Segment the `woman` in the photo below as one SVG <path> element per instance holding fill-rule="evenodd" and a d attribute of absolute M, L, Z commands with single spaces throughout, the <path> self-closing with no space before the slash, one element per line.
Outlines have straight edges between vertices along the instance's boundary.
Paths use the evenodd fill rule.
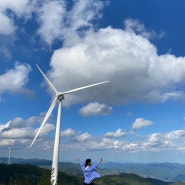
<path fill-rule="evenodd" d="M 94 165 L 92 165 L 91 160 L 92 159 L 86 159 L 85 164 L 79 161 L 81 160 L 78 158 L 77 157 L 77 162 L 79 162 L 83 171 L 84 175 L 84 185 L 94 185 L 93 181 L 95 178 L 99 178 L 100 177 L 99 173 L 96 172 L 96 167 L 97 169 L 98 165 L 102 163 L 103 159 L 101 158 L 99 163 L 98 163 Z"/>

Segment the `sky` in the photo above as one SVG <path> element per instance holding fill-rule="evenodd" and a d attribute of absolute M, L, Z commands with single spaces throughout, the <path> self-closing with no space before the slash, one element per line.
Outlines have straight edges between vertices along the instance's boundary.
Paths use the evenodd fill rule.
<path fill-rule="evenodd" d="M 52 160 L 57 110 L 56 106 L 33 146 L 30 146 L 52 102 L 54 95 L 38 69 L 36 63 L 50 80 L 58 91 L 65 91 L 103 81 L 110 81 L 108 83 L 86 89 L 66 95 L 62 103 L 62 110 L 59 161 L 76 162 L 77 156 L 83 160 L 90 158 L 95 161 L 103 156 L 104 162 L 114 162 L 159 163 L 164 162 L 185 163 L 185 36 L 185 0 L 179 0 L 92 0 L 0 0 L 0 157 L 8 157 L 8 147 L 12 148 L 12 157 L 29 159 L 36 158 Z"/>

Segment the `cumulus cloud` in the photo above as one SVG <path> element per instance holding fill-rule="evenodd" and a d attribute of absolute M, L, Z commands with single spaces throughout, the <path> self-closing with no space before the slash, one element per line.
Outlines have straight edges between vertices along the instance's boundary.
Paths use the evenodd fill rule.
<path fill-rule="evenodd" d="M 98 150 L 113 150 L 111 149 L 118 150 L 122 150 L 126 144 L 122 141 L 117 140 L 113 140 L 109 138 L 99 138 L 92 136 L 90 137 L 88 137 L 88 141 L 87 143 L 87 138 L 85 139 L 76 140 L 79 142 L 70 142 L 66 143 L 62 141 L 62 147 L 64 150 L 77 151 L 75 150 L 81 151 Z M 83 134 L 86 135 L 86 133 Z"/>
<path fill-rule="evenodd" d="M 61 136 L 63 137 L 67 137 L 74 136 L 76 133 L 76 131 L 70 128 L 67 129 L 63 131 L 61 131 Z"/>
<path fill-rule="evenodd" d="M 15 93 L 25 91 L 25 87 L 27 82 L 28 82 L 28 75 L 31 70 L 30 66 L 26 64 L 22 64 L 16 63 L 14 69 L 10 69 L 3 74 L 0 75 L 0 83 L 1 85 L 0 90 L 0 94 L 7 92 L 11 93 Z"/>
<path fill-rule="evenodd" d="M 113 138 L 114 137 L 122 137 L 126 135 L 126 132 L 119 128 L 118 128 L 116 132 L 109 132 L 105 134 L 105 137 Z"/>
<path fill-rule="evenodd" d="M 87 132 L 85 133 L 84 133 L 80 135 L 76 136 L 76 140 L 79 141 L 85 141 L 91 138 L 91 135 Z"/>
<path fill-rule="evenodd" d="M 144 151 L 149 151 L 178 150 L 182 150 L 184 146 L 184 142 L 185 130 L 180 130 L 173 131 L 166 133 L 153 133 L 148 136 L 141 136 L 127 133 L 119 128 L 114 132 L 109 132 L 105 133 L 102 137 L 98 137 L 86 132 L 81 133 L 69 127 L 68 129 L 61 131 L 61 137 L 66 137 L 66 139 L 61 139 L 62 149 L 66 151 L 74 151 L 105 150 L 125 151 L 129 152 Z M 37 116 L 39 117 L 35 116 L 24 120 L 21 118 L 17 118 L 4 124 L 0 124 L 0 146 L 2 147 L 4 146 L 27 147 L 29 146 L 37 131 L 34 127 L 35 124 L 40 121 L 42 115 Z M 55 130 L 55 126 L 52 124 L 46 123 L 38 139 L 39 141 L 35 147 L 40 147 L 46 150 L 50 150 L 53 144 L 53 141 L 47 139 L 50 132 Z M 140 128 L 149 124 L 139 125 L 137 126 Z M 125 140 L 117 139 L 116 138 L 124 137 Z M 33 124 L 33 120 L 37 121 Z"/>
<path fill-rule="evenodd" d="M 0 145 L 1 147 L 5 146 L 5 147 L 9 146 L 13 146 L 15 142 L 15 140 L 13 139 L 1 139 L 0 141 Z"/>
<path fill-rule="evenodd" d="M 77 30 L 81 28 L 83 32 L 83 28 L 89 29 L 93 26 L 92 25 L 91 21 L 95 19 L 97 19 L 96 20 L 102 16 L 101 11 L 103 7 L 103 2 L 96 0 L 80 0 L 75 2 L 73 7 L 69 13 L 69 21 L 71 28 L 74 32 L 79 31 Z"/>
<path fill-rule="evenodd" d="M 33 10 L 33 4 L 28 0 L 13 0 L 15 1 L 7 0 L 1 0 L 0 3 L 0 21 L 3 26 L 0 27 L 0 34 L 5 35 L 10 35 L 14 33 L 16 29 L 17 29 L 15 24 L 14 21 L 12 14 L 10 14 L 12 13 L 15 15 L 20 18 L 22 18 L 26 19 L 30 17 Z M 7 12 L 12 12 L 10 13 Z"/>
<path fill-rule="evenodd" d="M 45 42 L 49 44 L 52 44 L 55 39 L 61 37 L 62 37 L 62 22 L 64 18 L 65 12 L 66 14 L 65 8 L 65 4 L 61 1 L 50 1 L 42 5 L 38 12 L 38 20 L 40 24 L 40 28 L 39 28 L 38 32 Z"/>
<path fill-rule="evenodd" d="M 176 131 L 172 131 L 168 133 L 167 133 L 165 137 L 168 139 L 173 140 L 179 139 L 184 137 L 185 135 L 185 130 L 174 130 Z"/>
<path fill-rule="evenodd" d="M 46 136 L 52 131 L 55 130 L 55 126 L 52 124 L 46 123 L 42 129 L 39 135 L 39 137 Z M 37 129 L 35 133 L 38 131 Z"/>
<path fill-rule="evenodd" d="M 175 130 L 165 133 L 152 133 L 142 144 L 145 149 L 155 151 L 172 150 L 182 150 L 183 147 L 184 149 L 184 144 L 185 130 Z"/>
<path fill-rule="evenodd" d="M 66 90 L 85 85 L 92 82 L 97 82 L 107 80 L 111 83 L 87 90 L 81 93 L 69 95 L 71 97 L 64 102 L 68 105 L 81 102 L 100 100 L 110 103 L 117 104 L 139 101 L 150 103 L 155 103 L 164 102 L 170 99 L 176 99 L 183 100 L 185 97 L 183 90 L 177 88 L 180 83 L 184 81 L 185 77 L 185 57 L 176 57 L 170 54 L 158 55 L 156 47 L 145 37 L 141 34 L 137 34 L 129 29 L 114 29 L 109 27 L 98 30 L 97 32 L 91 31 L 87 32 L 85 36 L 78 39 L 78 42 L 74 42 L 72 46 L 59 49 L 54 52 L 50 63 L 52 68 L 49 76 L 57 87 L 63 87 L 59 90 Z"/>
<path fill-rule="evenodd" d="M 98 82 L 104 80 L 108 80 L 112 83 L 98 87 L 94 87 L 92 91 L 86 90 L 80 94 L 76 93 L 66 100 L 64 104 L 69 105 L 82 102 L 103 100 L 107 103 L 126 103 L 136 101 L 142 101 L 152 103 L 164 102 L 170 99 L 179 99 L 184 100 L 185 96 L 183 91 L 178 86 L 185 78 L 184 72 L 185 66 L 184 57 L 176 57 L 167 53 L 163 55 L 157 55 L 157 49 L 149 40 L 153 32 L 145 29 L 147 28 L 137 20 L 129 19 L 125 21 L 125 29 L 116 29 L 109 27 L 100 29 L 95 31 L 93 27 L 92 20 L 99 18 L 104 4 L 100 1 L 85 0 L 75 1 L 69 9 L 64 1 L 45 1 L 38 3 L 35 1 L 31 2 L 27 0 L 22 1 L 18 0 L 12 3 L 3 0 L 0 4 L 0 17 L 6 21 L 9 28 L 6 33 L 11 32 L 15 29 L 13 25 L 13 21 L 6 14 L 6 10 L 9 9 L 15 13 L 18 17 L 27 17 L 31 16 L 33 12 L 37 15 L 37 20 L 39 24 L 38 32 L 46 43 L 51 44 L 57 39 L 63 41 L 63 48 L 56 50 L 53 55 L 50 63 L 51 67 L 50 76 L 57 88 L 62 86 L 62 90 L 66 90 L 80 86 L 87 85 L 92 82 Z M 12 90 L 17 89 L 13 86 Z"/>
<path fill-rule="evenodd" d="M 103 2 L 102 2 L 98 0 L 85 0 L 73 1 L 71 9 L 67 8 L 67 6 L 66 1 L 62 1 L 54 0 L 56 1 L 47 2 L 47 1 L 42 4 L 39 8 L 37 12 L 38 20 L 40 27 L 38 30 L 38 34 L 42 37 L 44 41 L 50 45 L 57 39 L 62 40 L 66 40 L 69 44 L 71 40 L 76 39 L 83 34 L 83 30 L 85 33 L 87 29 L 91 29 L 92 26 L 91 21 L 96 18 L 99 18 L 101 14 L 100 13 L 103 7 Z"/>
<path fill-rule="evenodd" d="M 124 22 L 125 30 L 126 30 L 130 32 L 134 32 L 139 35 L 141 35 L 146 38 L 149 39 L 155 38 L 159 38 L 163 37 L 165 33 L 163 32 L 159 34 L 158 35 L 155 31 L 151 30 L 153 31 L 150 30 L 150 31 L 146 29 L 145 25 L 141 23 L 138 19 L 133 19 L 129 18 Z"/>
<path fill-rule="evenodd" d="M 133 124 L 132 127 L 132 129 L 139 129 L 145 127 L 147 127 L 153 125 L 153 122 L 149 120 L 147 120 L 143 118 L 137 118 Z"/>
<path fill-rule="evenodd" d="M 18 117 L 14 119 L 15 120 L 9 121 L 9 122 L 5 124 L 3 129 L 0 130 L 2 131 L 4 131 L 7 130 L 5 131 L 10 130 L 15 128 L 19 129 L 17 128 L 21 128 L 25 127 L 25 122 L 22 118 Z"/>
<path fill-rule="evenodd" d="M 79 110 L 79 114 L 83 116 L 89 116 L 102 115 L 106 115 L 111 114 L 112 110 L 112 107 L 108 106 L 104 104 L 101 104 L 97 102 L 93 103 L 90 103 L 87 105 L 83 107 Z"/>
<path fill-rule="evenodd" d="M 14 31 L 15 30 L 13 21 L 6 16 L 2 13 L 0 11 L 0 21 L 3 26 L 0 27 L 0 34 L 7 35 L 9 35 L 13 33 Z"/>
<path fill-rule="evenodd" d="M 13 128 L 13 129 L 5 131 L 2 132 L 1 137 L 2 138 L 14 139 L 27 138 L 32 138 L 33 135 L 28 129 L 24 128 Z"/>
<path fill-rule="evenodd" d="M 106 133 L 103 137 L 99 138 L 88 133 L 77 134 L 77 136 L 71 136 L 76 138 L 76 137 L 81 139 L 75 140 L 78 142 L 64 142 L 64 140 L 62 140 L 62 146 L 64 150 L 76 150 L 80 151 L 97 150 L 106 150 L 125 151 L 129 152 L 146 151 L 153 151 L 151 152 L 169 150 L 173 151 L 176 150 L 181 150 L 184 146 L 183 138 L 184 136 L 184 130 L 179 130 L 166 133 L 152 133 L 151 135 L 143 137 L 143 136 L 125 134 L 121 129 L 116 130 L 118 131 L 114 132 Z M 115 137 L 121 137 L 123 136 L 125 137 L 124 141 L 115 139 Z M 128 141 L 126 137 L 127 137 L 128 135 L 130 139 L 132 138 L 133 139 Z M 176 135 L 174 138 L 174 134 Z"/>
<path fill-rule="evenodd" d="M 0 131 L 2 131 L 4 129 L 8 128 L 11 122 L 10 120 L 9 122 L 8 122 L 4 124 L 0 124 Z"/>
<path fill-rule="evenodd" d="M 10 10 L 16 13 L 17 17 L 18 15 L 19 17 L 25 15 L 23 16 L 30 14 L 30 11 L 32 7 L 30 7 L 31 3 L 30 4 L 30 0 L 13 0 L 15 1 L 7 0 L 1 0 L 0 5 L 0 10 L 5 12 L 6 10 Z"/>
<path fill-rule="evenodd" d="M 26 120 L 25 120 L 22 118 L 18 117 L 4 124 L 0 124 L 0 140 L 2 140 L 2 142 L 0 142 L 0 146 L 10 146 L 10 142 L 12 146 L 13 145 L 18 145 L 26 147 L 28 147 L 31 143 L 38 129 L 35 128 L 35 124 L 40 123 L 40 121 L 43 117 L 42 114 L 40 115 L 31 117 Z M 41 132 L 39 136 L 40 140 L 42 141 L 42 139 L 46 137 L 51 132 L 55 129 L 55 126 L 53 124 L 47 123 L 46 123 Z"/>
<path fill-rule="evenodd" d="M 5 33 L 1 29 L 0 34 L 10 34 L 15 31 L 14 21 L 9 13 L 8 15 L 6 10 L 11 10 L 19 19 L 24 17 L 25 21 L 34 14 L 38 23 L 38 28 L 37 32 L 44 41 L 50 45 L 57 39 L 63 42 L 63 48 L 59 49 L 54 52 L 50 63 L 51 67 L 50 76 L 56 86 L 63 88 L 60 90 L 66 90 L 80 86 L 87 85 L 92 82 L 98 82 L 104 80 L 110 80 L 110 84 L 102 85 L 102 87 L 95 87 L 91 90 L 86 90 L 80 94 L 76 93 L 70 96 L 64 103 L 67 105 L 84 102 L 92 102 L 101 100 L 107 103 L 118 104 L 139 101 L 150 103 L 158 103 L 167 101 L 170 99 L 181 100 L 185 100 L 185 95 L 182 89 L 177 86 L 185 80 L 185 57 L 176 57 L 168 53 L 161 55 L 157 55 L 157 48 L 148 40 L 153 36 L 153 31 L 146 30 L 145 26 L 137 20 L 129 19 L 125 20 L 125 29 L 117 29 L 109 27 L 96 30 L 92 23 L 93 20 L 101 17 L 101 12 L 104 5 L 103 1 L 85 0 L 74 1 L 71 5 L 71 8 L 67 7 L 66 1 L 61 1 L 57 0 L 51 1 L 46 0 L 41 2 L 25 0 L 16 0 L 13 2 L 9 0 L 0 2 L 0 18 L 4 23 L 3 28 L 7 28 Z M 11 91 L 15 88 L 13 83 Z M 0 93 L 4 90 L 0 88 Z M 6 84 L 4 87 L 7 88 Z"/>

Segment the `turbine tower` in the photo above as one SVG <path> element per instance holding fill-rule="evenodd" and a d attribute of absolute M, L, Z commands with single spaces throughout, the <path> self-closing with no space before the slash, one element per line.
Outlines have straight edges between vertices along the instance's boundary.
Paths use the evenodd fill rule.
<path fill-rule="evenodd" d="M 68 91 L 62 92 L 57 91 L 57 90 L 51 82 L 42 71 L 38 65 L 36 65 L 39 70 L 46 81 L 55 94 L 55 96 L 51 105 L 37 133 L 31 144 L 31 146 L 33 145 L 38 136 L 45 124 L 52 112 L 58 100 L 58 111 L 56 127 L 55 137 L 53 155 L 52 167 L 51 178 L 51 184 L 53 185 L 57 185 L 58 173 L 58 168 L 59 152 L 60 136 L 61 116 L 62 100 L 64 99 L 64 95 L 67 94 L 71 93 L 84 89 L 94 86 L 100 85 L 101 84 L 109 82 L 107 81 L 106 81 L 90 85 L 81 87 L 74 89 Z"/>
<path fill-rule="evenodd" d="M 8 147 L 9 153 L 8 160 L 8 164 L 12 163 L 11 162 L 11 151 L 12 153 L 11 147 Z"/>

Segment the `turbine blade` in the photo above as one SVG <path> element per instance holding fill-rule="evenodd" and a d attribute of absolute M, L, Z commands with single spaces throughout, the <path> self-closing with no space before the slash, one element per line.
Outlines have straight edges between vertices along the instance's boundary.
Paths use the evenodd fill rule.
<path fill-rule="evenodd" d="M 69 94 L 70 93 L 84 89 L 95 86 L 105 83 L 108 83 L 110 81 L 103 81 L 105 82 L 101 82 L 93 84 L 90 85 L 77 88 L 64 92 L 62 92 L 62 95 Z"/>
<path fill-rule="evenodd" d="M 31 144 L 31 147 L 33 145 L 38 136 L 45 124 L 53 110 L 56 104 L 57 100 L 57 96 L 56 96 L 53 101 L 44 119 L 37 133 L 36 134 L 36 135 L 33 140 Z"/>
<path fill-rule="evenodd" d="M 36 65 L 37 67 L 46 81 L 52 90 L 57 94 L 58 92 L 54 86 L 51 82 L 43 72 L 37 64 Z"/>

